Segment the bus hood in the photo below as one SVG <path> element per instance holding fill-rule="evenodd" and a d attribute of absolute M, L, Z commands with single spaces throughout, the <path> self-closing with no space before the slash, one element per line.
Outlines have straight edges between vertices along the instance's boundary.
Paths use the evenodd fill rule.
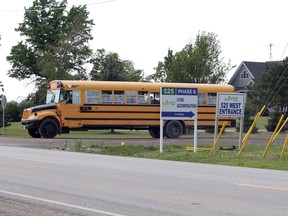
<path fill-rule="evenodd" d="M 53 109 L 57 109 L 57 108 L 56 104 L 52 103 L 50 104 L 40 105 L 33 107 L 31 107 L 32 112 L 36 112 L 44 110 Z"/>

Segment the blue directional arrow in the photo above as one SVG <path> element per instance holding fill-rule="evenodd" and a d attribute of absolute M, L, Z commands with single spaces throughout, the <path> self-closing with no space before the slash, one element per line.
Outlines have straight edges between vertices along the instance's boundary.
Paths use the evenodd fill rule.
<path fill-rule="evenodd" d="M 162 112 L 161 115 L 163 117 L 187 117 L 192 118 L 195 114 L 191 111 L 189 112 Z"/>

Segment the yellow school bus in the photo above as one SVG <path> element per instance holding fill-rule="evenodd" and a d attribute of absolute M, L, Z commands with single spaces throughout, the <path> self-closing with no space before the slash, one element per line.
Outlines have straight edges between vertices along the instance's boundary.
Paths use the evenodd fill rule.
<path fill-rule="evenodd" d="M 161 87 L 189 88 L 198 88 L 198 128 L 203 129 L 214 128 L 216 107 L 216 102 L 217 92 L 235 92 L 234 86 L 223 84 L 204 84 L 182 83 L 165 83 L 143 82 L 91 81 L 59 80 L 54 80 L 49 83 L 47 90 L 46 104 L 24 109 L 21 121 L 23 128 L 27 129 L 31 137 L 38 138 L 53 138 L 58 134 L 63 134 L 78 130 L 113 129 L 144 130 L 148 130 L 151 136 L 155 138 L 160 138 L 160 91 Z M 168 138 L 177 138 L 182 135 L 187 127 L 193 127 L 194 123 L 192 120 L 166 120 L 164 123 L 164 135 Z M 229 126 L 235 126 L 235 118 L 225 117 L 218 120 L 219 128 L 227 120 Z"/>

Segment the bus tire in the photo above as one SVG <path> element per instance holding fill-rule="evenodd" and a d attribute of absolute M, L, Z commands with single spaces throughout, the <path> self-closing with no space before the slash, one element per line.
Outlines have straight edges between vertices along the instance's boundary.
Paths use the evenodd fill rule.
<path fill-rule="evenodd" d="M 181 122 L 174 120 L 170 120 L 172 121 L 167 122 L 165 129 L 165 134 L 167 137 L 168 138 L 179 138 L 183 133 L 183 124 L 182 126 Z"/>
<path fill-rule="evenodd" d="M 41 135 L 37 129 L 33 128 L 29 129 L 28 128 L 28 132 L 31 137 L 36 138 L 41 138 Z"/>
<path fill-rule="evenodd" d="M 160 138 L 160 128 L 154 127 L 153 128 L 149 128 L 149 134 L 154 138 Z"/>
<path fill-rule="evenodd" d="M 44 119 L 40 125 L 39 132 L 43 138 L 53 138 L 58 134 L 59 128 L 58 124 L 55 119 L 51 119 L 47 118 L 49 119 Z"/>

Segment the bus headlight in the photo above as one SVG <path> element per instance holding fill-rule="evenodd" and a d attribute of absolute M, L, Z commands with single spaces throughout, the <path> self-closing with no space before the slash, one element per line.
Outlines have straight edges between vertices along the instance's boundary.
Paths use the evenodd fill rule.
<path fill-rule="evenodd" d="M 34 115 L 32 115 L 27 119 L 30 120 L 36 120 L 38 117 L 37 113 L 34 113 Z"/>

